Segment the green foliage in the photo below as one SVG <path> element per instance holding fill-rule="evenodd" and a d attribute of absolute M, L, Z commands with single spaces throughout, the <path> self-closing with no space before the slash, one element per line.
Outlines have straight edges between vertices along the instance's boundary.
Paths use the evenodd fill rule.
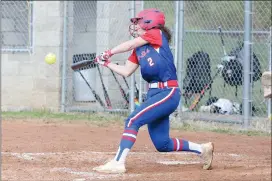
<path fill-rule="evenodd" d="M 186 30 L 191 29 L 216 29 L 219 25 L 223 27 L 224 30 L 243 30 L 244 18 L 244 1 L 184 1 L 184 20 Z M 269 27 L 272 25 L 271 20 L 271 1 L 253 1 L 252 5 L 253 15 L 253 28 L 256 30 L 269 30 Z M 144 8 L 157 8 L 161 10 L 165 13 L 166 17 L 166 25 L 171 28 L 174 28 L 175 18 L 175 1 L 145 1 Z"/>
<path fill-rule="evenodd" d="M 184 14 L 185 18 L 185 25 L 186 29 L 217 29 L 218 26 L 222 26 L 225 30 L 234 29 L 241 30 L 243 27 L 243 1 L 185 1 L 185 9 Z"/>
<path fill-rule="evenodd" d="M 174 28 L 175 18 L 175 1 L 145 1 L 144 8 L 156 8 L 164 12 L 166 17 L 166 26 L 172 29 Z"/>
<path fill-rule="evenodd" d="M 272 25 L 272 12 L 271 14 L 272 5 L 271 1 L 254 1 L 253 8 L 253 13 L 254 11 L 253 18 L 253 28 L 256 30 L 269 30 L 269 26 L 270 28 Z"/>

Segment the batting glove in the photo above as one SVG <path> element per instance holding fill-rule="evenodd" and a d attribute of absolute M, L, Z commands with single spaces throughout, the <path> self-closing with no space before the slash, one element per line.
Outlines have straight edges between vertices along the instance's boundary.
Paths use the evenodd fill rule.
<path fill-rule="evenodd" d="M 107 67 L 110 62 L 110 60 L 106 59 L 108 60 L 102 60 L 100 56 L 99 56 L 95 58 L 95 62 L 103 66 Z"/>
<path fill-rule="evenodd" d="M 113 54 L 112 55 L 111 50 L 109 50 L 102 52 L 100 55 L 100 59 L 105 61 L 109 59 Z"/>

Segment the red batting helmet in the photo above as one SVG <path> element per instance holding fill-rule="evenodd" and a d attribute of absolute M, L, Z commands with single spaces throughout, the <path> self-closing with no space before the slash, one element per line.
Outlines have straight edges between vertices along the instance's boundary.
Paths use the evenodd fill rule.
<path fill-rule="evenodd" d="M 135 29 L 131 27 L 134 25 L 139 24 L 139 25 L 142 29 L 147 30 L 154 28 L 158 28 L 165 25 L 165 17 L 164 13 L 159 10 L 154 8 L 149 8 L 151 9 L 146 9 L 142 11 L 141 10 L 135 18 L 131 18 L 130 21 L 134 24 L 130 25 L 129 30 L 131 34 L 134 34 Z"/>

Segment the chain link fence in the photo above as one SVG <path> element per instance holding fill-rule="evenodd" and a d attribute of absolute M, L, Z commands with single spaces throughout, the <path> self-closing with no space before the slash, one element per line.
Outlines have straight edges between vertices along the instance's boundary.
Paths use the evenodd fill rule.
<path fill-rule="evenodd" d="M 183 93 L 185 107 L 190 108 L 196 96 L 200 94 L 205 85 L 209 85 L 209 86 L 200 102 L 198 104 L 192 111 L 200 114 L 194 114 L 194 116 L 204 117 L 203 112 L 217 114 L 228 112 L 228 114 L 232 114 L 232 106 L 235 101 L 236 108 L 235 113 L 239 115 L 240 111 L 240 106 L 238 105 L 242 103 L 242 85 L 241 87 L 242 75 L 241 66 L 229 64 L 229 67 L 234 71 L 230 74 L 226 65 L 222 71 L 219 66 L 221 63 L 222 58 L 230 53 L 231 50 L 239 47 L 239 41 L 242 41 L 243 35 L 236 32 L 243 32 L 244 18 L 244 9 L 243 2 L 239 1 L 231 2 L 223 1 L 221 2 L 217 1 L 189 2 L 190 1 L 184 3 L 184 19 L 185 33 L 183 65 L 183 85 L 184 95 Z M 224 42 L 224 47 L 222 43 L 221 37 Z M 209 113 L 207 116 L 212 116 Z M 219 31 L 221 26 L 221 33 Z"/>
<path fill-rule="evenodd" d="M 212 1 L 194 2 L 186 1 L 184 4 L 185 35 L 183 65 L 183 91 L 184 105 L 189 108 L 195 97 L 199 95 L 204 86 L 212 82 L 198 105 L 193 111 L 195 113 L 193 117 L 212 119 L 218 120 L 222 119 L 235 120 L 238 122 L 242 119 L 243 109 L 243 63 L 251 63 L 243 58 L 244 48 L 244 1 Z M 269 29 L 271 25 L 271 2 L 265 1 L 253 1 L 252 34 L 253 48 L 252 57 L 253 55 L 252 71 L 251 73 L 252 77 L 252 111 L 251 109 L 252 116 L 259 117 L 265 117 L 270 110 L 268 110 L 263 98 L 263 94 L 260 79 L 263 71 L 268 67 L 269 57 Z M 231 60 L 222 62 L 227 55 L 232 56 Z M 225 115 L 235 115 L 227 118 Z M 209 113 L 206 117 L 204 112 Z M 224 115 L 220 117 L 214 115 Z"/>
<path fill-rule="evenodd" d="M 130 13 L 130 2 L 128 1 L 113 2 L 93 1 L 69 1 L 68 4 L 67 43 L 68 41 L 67 54 L 68 60 L 67 65 L 70 65 L 79 61 L 92 60 L 95 58 L 97 52 L 102 52 L 127 40 L 129 40 L 130 36 L 128 30 Z M 127 114 L 129 111 L 129 96 L 130 78 L 126 78 L 112 72 L 108 69 L 94 65 L 92 65 L 84 68 L 78 72 L 75 72 L 71 70 L 70 66 L 67 67 L 67 74 L 66 79 L 67 83 L 66 104 L 66 111 L 96 111 L 117 112 L 120 114 Z M 124 64 L 130 54 L 131 53 L 125 53 L 123 54 L 114 56 L 110 61 L 120 64 Z M 135 76 L 139 77 L 138 72 Z"/>
<path fill-rule="evenodd" d="M 1 1 L 2 9 L 1 14 L 2 12 L 2 29 L 1 27 L 2 35 L 1 39 L 2 47 L 2 51 L 7 52 L 20 52 L 31 51 L 32 49 L 33 39 L 32 41 L 33 35 L 32 31 L 33 15 L 33 5 L 32 1 Z"/>
<path fill-rule="evenodd" d="M 243 115 L 243 63 L 251 63 L 244 59 L 244 26 L 245 6 L 244 1 L 184 1 L 183 63 L 177 59 L 175 46 L 177 42 L 176 35 L 176 21 L 177 13 L 175 1 L 158 2 L 154 1 L 136 1 L 136 12 L 144 8 L 157 8 L 165 12 L 166 18 L 166 25 L 172 32 L 173 40 L 170 45 L 175 57 L 176 64 L 182 63 L 182 70 L 178 70 L 182 75 L 182 115 L 179 115 L 184 119 L 203 119 L 220 121 L 229 120 L 238 123 L 242 123 Z M 109 2 L 97 1 L 69 1 L 67 10 L 68 16 L 66 37 L 67 41 L 67 65 L 88 59 L 93 59 L 97 53 L 113 47 L 131 38 L 128 32 L 129 19 L 132 15 L 131 1 L 113 1 Z M 140 77 L 139 71 L 136 72 L 136 83 L 131 85 L 131 78 L 125 78 L 115 73 L 116 79 L 109 69 L 99 68 L 95 64 L 80 71 L 86 80 L 79 73 L 71 70 L 68 65 L 66 78 L 67 86 L 65 103 L 67 111 L 102 111 L 115 112 L 119 114 L 129 114 L 129 89 L 137 87 L 142 98 L 146 91 L 146 84 Z M 252 105 L 251 110 L 252 118 L 265 118 L 269 112 L 268 101 L 263 100 L 263 91 L 261 86 L 260 77 L 263 71 L 268 70 L 271 52 L 271 1 L 253 1 L 252 27 L 253 59 L 251 77 L 251 97 Z M 124 64 L 131 52 L 117 55 L 112 58 L 114 63 Z M 193 107 L 195 99 L 206 85 L 209 85 L 203 97 L 196 107 Z M 104 104 L 100 103 L 95 97 L 90 87 L 96 92 Z M 125 93 L 121 92 L 121 86 Z M 86 83 L 91 84 L 89 88 Z"/>
<path fill-rule="evenodd" d="M 261 68 L 261 72 L 268 71 L 272 71 L 271 69 L 272 63 L 271 65 L 272 59 L 271 48 L 272 40 L 271 42 L 272 37 L 272 33 L 271 28 L 272 28 L 271 15 L 271 11 L 272 5 L 271 1 L 254 1 L 253 6 L 253 14 L 252 23 L 253 29 L 251 30 L 258 32 L 253 34 L 252 43 L 253 41 L 253 50 L 256 55 L 260 60 Z M 272 111 L 271 108 L 271 99 L 264 100 L 263 95 L 263 91 L 262 86 L 260 80 L 253 85 L 252 95 L 252 99 L 256 109 L 255 115 L 263 117 L 270 116 Z"/>

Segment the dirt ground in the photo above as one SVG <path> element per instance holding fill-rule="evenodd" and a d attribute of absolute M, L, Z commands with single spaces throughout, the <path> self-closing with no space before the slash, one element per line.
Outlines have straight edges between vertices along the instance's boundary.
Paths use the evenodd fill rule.
<path fill-rule="evenodd" d="M 170 181 L 216 180 L 214 181 L 231 180 L 244 180 L 246 181 L 271 180 L 271 137 L 255 137 L 203 132 L 188 132 L 175 130 L 171 130 L 171 137 L 176 137 L 185 139 L 200 143 L 211 141 L 215 143 L 215 154 L 212 170 L 203 170 L 201 160 L 197 155 L 186 152 L 158 153 L 152 144 L 145 127 L 141 128 L 136 142 L 127 159 L 127 173 L 123 174 L 101 174 L 92 171 L 92 168 L 103 163 L 114 156 L 117 149 L 122 132 L 122 127 L 119 125 L 113 125 L 106 127 L 102 127 L 96 126 L 82 122 L 76 123 L 53 122 L 47 123 L 38 121 L 2 121 L 2 180 L 72 180 L 76 181 L 95 180 L 117 181 L 118 180 L 141 181 L 166 180 Z"/>

